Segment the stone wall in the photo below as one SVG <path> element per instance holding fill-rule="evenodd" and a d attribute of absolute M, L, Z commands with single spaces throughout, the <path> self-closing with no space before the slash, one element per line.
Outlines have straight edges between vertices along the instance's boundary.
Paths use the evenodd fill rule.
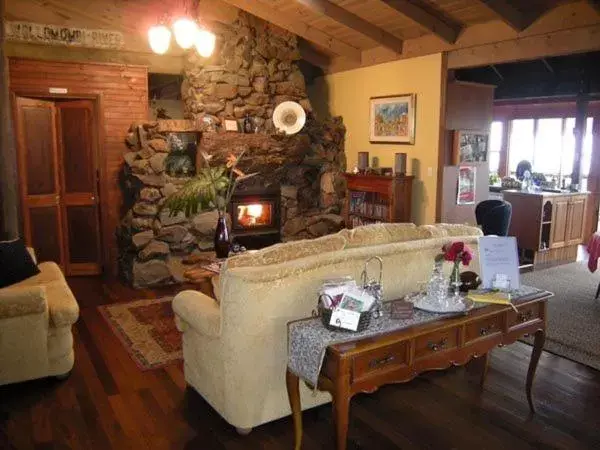
<path fill-rule="evenodd" d="M 196 119 L 210 118 L 215 124 L 220 125 L 223 119 L 242 119 L 248 114 L 254 121 L 260 132 L 270 133 L 274 131 L 271 117 L 276 106 L 282 102 L 290 100 L 299 102 L 307 112 L 311 112 L 312 108 L 307 95 L 304 77 L 297 64 L 300 57 L 296 36 L 248 14 L 240 13 L 239 19 L 230 26 L 224 26 L 217 34 L 217 47 L 212 57 L 203 59 L 196 51 L 187 52 L 185 59 L 182 93 L 187 118 Z"/>

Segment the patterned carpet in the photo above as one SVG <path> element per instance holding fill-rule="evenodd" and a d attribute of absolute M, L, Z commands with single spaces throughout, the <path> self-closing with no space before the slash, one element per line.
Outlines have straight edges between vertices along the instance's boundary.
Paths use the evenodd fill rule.
<path fill-rule="evenodd" d="M 100 312 L 133 359 L 141 370 L 148 370 L 157 368 L 180 361 L 182 357 L 182 350 L 181 333 L 177 330 L 174 320 L 174 315 L 171 304 L 172 298 L 168 297 L 162 299 L 140 300 L 117 304 L 98 306 Z"/>
<path fill-rule="evenodd" d="M 548 301 L 548 319 L 545 349 L 551 352 L 600 370 L 600 300 L 593 299 L 600 279 L 599 273 L 591 274 L 585 263 L 578 262 L 528 273 L 522 275 L 522 283 L 554 292 L 555 296 Z"/>

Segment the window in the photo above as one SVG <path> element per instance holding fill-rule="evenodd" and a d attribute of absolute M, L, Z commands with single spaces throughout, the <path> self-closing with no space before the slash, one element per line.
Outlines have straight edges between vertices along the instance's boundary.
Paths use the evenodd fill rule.
<path fill-rule="evenodd" d="M 560 183 L 563 179 L 565 185 L 569 186 L 574 163 L 575 145 L 575 137 L 573 132 L 575 125 L 575 117 L 560 118 L 520 119 L 510 120 L 510 129 L 508 143 L 508 151 L 509 173 L 514 176 L 519 162 L 525 160 L 531 162 L 533 172 L 543 173 L 549 181 L 554 178 Z M 591 162 L 592 151 L 592 135 L 593 117 L 587 117 L 581 160 L 581 188 L 586 189 Z M 497 157 L 492 153 L 497 149 L 501 148 L 503 122 L 492 122 L 490 150 L 490 171 L 499 171 L 499 152 Z"/>

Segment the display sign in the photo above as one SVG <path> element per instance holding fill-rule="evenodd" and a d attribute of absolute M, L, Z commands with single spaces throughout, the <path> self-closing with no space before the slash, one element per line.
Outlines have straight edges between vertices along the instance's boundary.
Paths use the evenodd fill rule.
<path fill-rule="evenodd" d="M 493 289 L 510 290 L 519 289 L 520 285 L 520 277 L 518 256 L 517 243 L 516 237 L 483 236 L 479 238 L 479 258 L 481 270 L 482 287 L 486 289 Z"/>

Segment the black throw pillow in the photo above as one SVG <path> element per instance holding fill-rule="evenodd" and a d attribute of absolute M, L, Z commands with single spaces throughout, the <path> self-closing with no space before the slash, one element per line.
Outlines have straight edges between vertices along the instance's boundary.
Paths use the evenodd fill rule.
<path fill-rule="evenodd" d="M 40 271 L 32 258 L 25 245 L 21 239 L 15 239 L 17 240 L 0 242 L 0 288 L 6 287 L 24 280 L 41 272 Z"/>

